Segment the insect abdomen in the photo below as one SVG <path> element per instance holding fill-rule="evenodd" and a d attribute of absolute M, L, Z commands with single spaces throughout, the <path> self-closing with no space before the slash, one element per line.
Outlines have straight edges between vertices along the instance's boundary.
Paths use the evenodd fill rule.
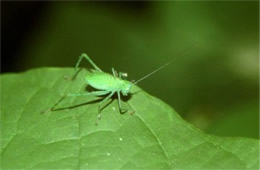
<path fill-rule="evenodd" d="M 118 90 L 124 82 L 124 80 L 122 80 L 107 73 L 101 72 L 93 72 L 95 73 L 90 73 L 86 75 L 85 79 L 89 85 L 97 89 L 102 90 L 110 90 L 108 91 Z"/>

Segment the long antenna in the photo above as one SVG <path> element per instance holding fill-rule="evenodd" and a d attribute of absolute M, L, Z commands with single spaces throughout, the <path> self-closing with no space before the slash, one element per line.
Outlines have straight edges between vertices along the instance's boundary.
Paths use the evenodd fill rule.
<path fill-rule="evenodd" d="M 174 58 L 164 64 L 156 69 L 150 73 L 148 74 L 136 81 L 134 81 L 134 84 L 136 84 L 152 75 L 153 74 L 157 72 L 168 65 L 174 61 L 175 61 L 179 58 L 183 56 L 196 46 L 198 45 L 197 43 L 188 48 L 182 53 L 177 57 Z"/>

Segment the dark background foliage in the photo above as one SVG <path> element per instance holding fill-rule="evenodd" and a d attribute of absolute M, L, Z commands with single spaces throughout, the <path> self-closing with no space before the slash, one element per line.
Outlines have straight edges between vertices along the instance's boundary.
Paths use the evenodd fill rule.
<path fill-rule="evenodd" d="M 259 23 L 259 2 L 227 2 L 177 2 L 80 2 L 7 2 L 1 2 L 1 57 L 2 61 L 1 72 L 21 72 L 32 68 L 49 66 L 58 67 L 73 67 L 82 52 L 86 52 L 104 71 L 111 72 L 111 67 L 129 74 L 129 80 L 137 79 L 150 72 L 168 60 L 179 55 L 192 45 L 197 44 L 195 48 L 191 50 L 183 57 L 141 83 L 140 86 L 151 94 L 158 97 L 169 104 L 187 120 L 208 133 L 226 136 L 242 136 L 259 138 L 258 126 L 259 122 L 258 107 L 258 81 Z M 90 67 L 85 62 L 83 66 Z"/>

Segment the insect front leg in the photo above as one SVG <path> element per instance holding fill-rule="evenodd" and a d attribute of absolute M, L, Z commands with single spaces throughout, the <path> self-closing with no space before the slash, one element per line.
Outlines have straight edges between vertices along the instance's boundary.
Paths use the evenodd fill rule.
<path fill-rule="evenodd" d="M 125 78 L 129 75 L 127 73 L 119 72 L 119 77 L 122 79 L 127 79 Z"/>

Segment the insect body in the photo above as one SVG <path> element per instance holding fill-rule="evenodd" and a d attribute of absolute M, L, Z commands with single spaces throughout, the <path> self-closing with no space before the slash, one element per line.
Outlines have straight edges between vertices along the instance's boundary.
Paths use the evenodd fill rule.
<path fill-rule="evenodd" d="M 98 109 L 98 113 L 96 125 L 101 118 L 101 110 L 102 104 L 106 102 L 108 100 L 116 93 L 118 97 L 118 103 L 121 114 L 122 113 L 126 112 L 127 110 L 122 108 L 121 103 L 121 93 L 125 96 L 126 96 L 131 92 L 131 88 L 133 84 L 134 83 L 127 81 L 123 79 L 128 76 L 127 75 L 126 73 L 119 72 L 118 74 L 112 67 L 112 71 L 113 75 L 103 72 L 90 58 L 87 54 L 83 53 L 79 58 L 75 68 L 76 68 L 74 76 L 71 78 L 76 78 L 76 76 L 79 70 L 79 65 L 84 57 L 95 69 L 95 70 L 91 72 L 86 75 L 85 79 L 88 84 L 98 90 L 96 91 L 95 91 L 87 93 L 71 93 L 64 96 L 51 108 L 45 112 L 54 111 L 56 106 L 66 97 L 71 96 L 87 96 L 91 95 L 98 96 L 108 95 L 99 103 Z"/>
<path fill-rule="evenodd" d="M 91 86 L 96 88 L 97 89 L 105 91 L 109 90 L 110 91 L 115 91 L 122 92 L 123 95 L 127 95 L 130 92 L 132 84 L 131 82 L 124 80 L 121 78 L 116 76 L 116 74 L 112 75 L 104 72 L 92 72 L 94 73 L 87 74 L 85 78 L 86 82 Z M 112 69 L 114 73 L 116 71 Z"/>
<path fill-rule="evenodd" d="M 123 113 L 127 111 L 127 109 L 123 109 L 121 105 L 121 94 L 125 96 L 126 96 L 131 93 L 131 89 L 134 85 L 155 73 L 169 64 L 179 57 L 176 57 L 166 63 L 145 76 L 140 79 L 136 81 L 130 82 L 124 79 L 127 77 L 127 73 L 123 73 L 121 72 L 117 73 L 112 67 L 112 71 L 113 75 L 103 72 L 90 58 L 87 54 L 83 53 L 79 58 L 78 62 L 76 64 L 75 69 L 75 73 L 72 79 L 76 78 L 78 72 L 80 68 L 79 67 L 80 62 L 81 64 L 82 59 L 85 59 L 96 69 L 86 75 L 85 79 L 88 84 L 98 90 L 96 91 L 95 91 L 87 93 L 71 93 L 64 96 L 52 107 L 43 113 L 45 113 L 51 111 L 55 111 L 55 107 L 65 98 L 69 96 L 88 96 L 92 95 L 97 96 L 101 96 L 106 95 L 103 99 L 98 105 L 98 114 L 96 124 L 98 124 L 98 122 L 101 118 L 101 114 L 102 104 L 106 102 L 108 100 L 115 94 L 117 95 L 118 99 L 118 104 L 120 112 Z"/>

